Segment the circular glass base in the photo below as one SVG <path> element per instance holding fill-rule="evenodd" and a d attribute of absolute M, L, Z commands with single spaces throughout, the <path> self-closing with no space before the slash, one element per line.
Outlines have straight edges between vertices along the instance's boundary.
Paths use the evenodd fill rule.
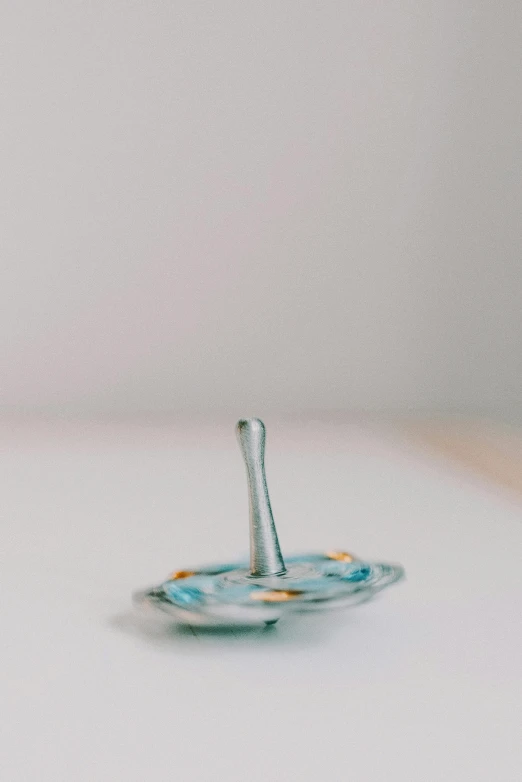
<path fill-rule="evenodd" d="M 362 561 L 345 552 L 331 552 L 327 554 L 314 554 L 288 558 L 286 562 L 287 571 L 281 575 L 258 577 L 252 576 L 247 565 L 241 563 L 221 565 L 193 570 L 178 571 L 157 587 L 141 592 L 135 596 L 136 602 L 153 607 L 186 624 L 213 626 L 249 626 L 275 622 L 285 614 L 300 611 L 314 611 L 357 604 L 372 598 L 377 592 L 401 579 L 405 573 L 400 565 Z"/>

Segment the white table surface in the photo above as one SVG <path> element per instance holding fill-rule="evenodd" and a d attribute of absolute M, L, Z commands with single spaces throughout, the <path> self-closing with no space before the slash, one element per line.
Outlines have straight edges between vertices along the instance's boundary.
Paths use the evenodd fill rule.
<path fill-rule="evenodd" d="M 522 774 L 522 509 L 514 498 L 409 447 L 391 434 L 351 424 L 295 423 L 268 420 L 267 474 L 283 552 L 346 548 L 364 557 L 403 562 L 409 578 L 372 603 L 347 611 L 280 622 L 274 629 L 228 634 L 183 631 L 133 615 L 129 597 L 135 589 L 161 581 L 171 570 L 243 555 L 247 548 L 247 503 L 244 470 L 231 425 L 147 424 L 4 423 L 0 426 L 1 524 L 1 726 L 0 778 L 6 782 L 152 782 L 156 780 L 287 780 L 367 779 L 376 782 L 519 781 Z"/>

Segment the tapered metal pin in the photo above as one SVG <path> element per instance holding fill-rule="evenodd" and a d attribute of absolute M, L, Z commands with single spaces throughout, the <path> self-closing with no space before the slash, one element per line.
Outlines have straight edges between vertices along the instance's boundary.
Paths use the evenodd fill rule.
<path fill-rule="evenodd" d="M 247 471 L 250 517 L 250 571 L 252 576 L 258 577 L 281 575 L 286 572 L 285 564 L 281 552 L 271 507 L 265 474 L 264 459 L 266 434 L 263 422 L 256 418 L 238 420 L 236 427 L 237 435 Z"/>

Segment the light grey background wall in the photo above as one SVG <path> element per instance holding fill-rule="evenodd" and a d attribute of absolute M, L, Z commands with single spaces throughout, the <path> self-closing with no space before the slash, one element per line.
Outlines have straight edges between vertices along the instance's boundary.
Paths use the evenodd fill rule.
<path fill-rule="evenodd" d="M 100 0 L 44 2 L 2 3 L 0 30 L 1 90 L 0 153 L 1 181 L 0 403 L 3 410 L 42 408 L 123 412 L 223 408 L 244 412 L 344 408 L 500 410 L 514 416 L 522 410 L 521 124 L 522 17 L 519 1 L 434 0 L 229 2 Z"/>

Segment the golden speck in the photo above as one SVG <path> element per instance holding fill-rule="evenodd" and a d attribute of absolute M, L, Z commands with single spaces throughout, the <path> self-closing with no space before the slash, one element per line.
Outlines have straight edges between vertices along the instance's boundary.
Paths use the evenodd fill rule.
<path fill-rule="evenodd" d="M 258 591 L 252 592 L 250 596 L 253 600 L 265 602 L 285 602 L 296 598 L 302 595 L 304 592 L 297 590 L 272 590 L 270 591 Z"/>
<path fill-rule="evenodd" d="M 351 554 L 347 552 L 329 551 L 331 552 L 327 552 L 326 556 L 330 559 L 338 561 L 350 563 L 354 561 L 355 557 Z"/>
<path fill-rule="evenodd" d="M 196 575 L 196 571 L 179 570 L 181 571 L 176 571 L 170 575 L 168 580 L 174 580 L 183 579 Z"/>

